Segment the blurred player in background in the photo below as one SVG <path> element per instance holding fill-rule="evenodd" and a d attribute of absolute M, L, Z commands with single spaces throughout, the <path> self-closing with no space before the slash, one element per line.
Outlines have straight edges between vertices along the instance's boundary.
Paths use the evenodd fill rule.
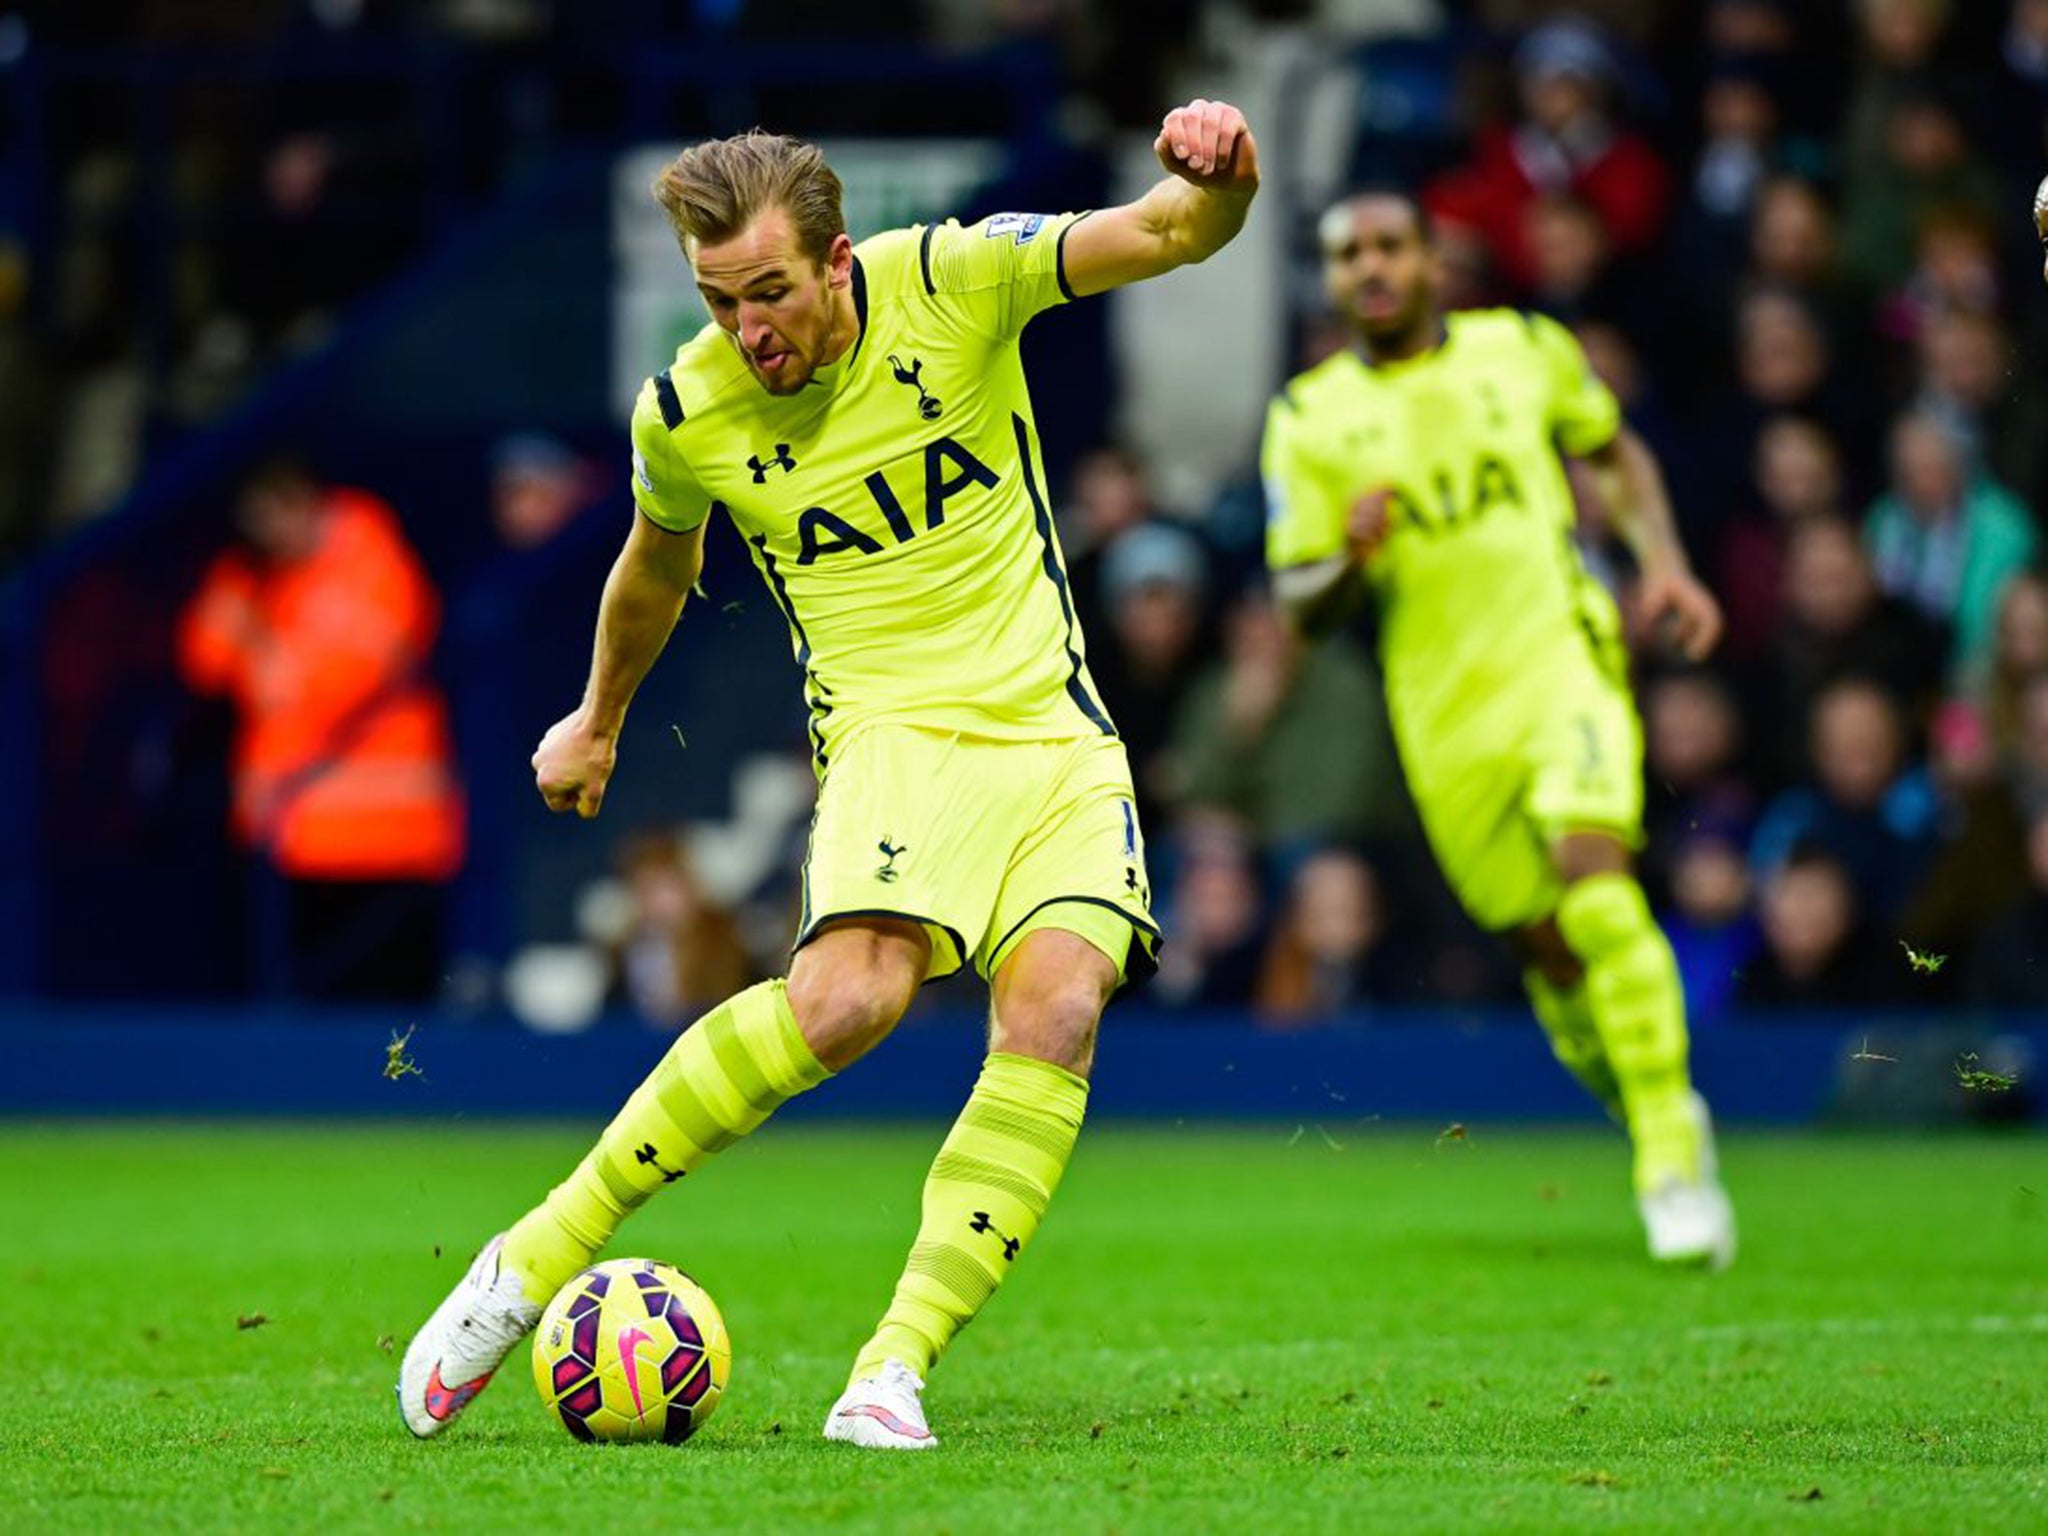
<path fill-rule="evenodd" d="M 637 516 L 601 601 L 593 668 L 582 705 L 548 732 L 532 761 L 551 808 L 598 814 L 629 700 L 666 643 L 701 569 L 704 527 L 717 510 L 734 519 L 792 632 L 821 780 L 791 974 L 739 993 L 685 1032 L 571 1176 L 481 1255 L 407 1350 L 400 1407 L 416 1435 L 435 1435 L 473 1398 L 550 1298 L 657 1188 L 693 1172 L 790 1098 L 851 1064 L 889 1034 L 923 981 L 973 965 L 992 985 L 991 1055 L 924 1188 L 922 1225 L 891 1304 L 824 1425 L 827 1438 L 883 1449 L 933 1446 L 919 1395 L 931 1363 L 998 1288 L 1039 1224 L 1079 1133 L 1100 1012 L 1126 973 L 1151 967 L 1155 940 L 1127 758 L 1091 681 L 1052 524 L 1018 338 L 1041 310 L 1206 259 L 1237 234 L 1258 184 L 1255 142 L 1235 108 L 1198 100 L 1167 115 L 1154 149 L 1169 175 L 1137 202 L 1088 215 L 1017 214 L 887 232 L 855 247 L 844 230 L 838 181 L 812 145 L 759 133 L 695 146 L 655 186 L 714 318 L 642 392 L 632 425 Z"/>
<path fill-rule="evenodd" d="M 1504 310 L 1444 314 L 1432 232 L 1416 201 L 1404 193 L 1366 192 L 1333 207 L 1319 226 L 1327 291 L 1355 332 L 1355 344 L 1293 380 L 1269 410 L 1262 460 L 1271 502 L 1267 552 L 1280 600 L 1301 628 L 1320 633 L 1371 602 L 1397 744 L 1432 847 L 1459 897 L 1479 925 L 1509 937 L 1524 962 L 1527 991 L 1560 1059 L 1627 1125 L 1635 1146 L 1634 1180 L 1653 1258 L 1725 1266 L 1736 1248 L 1732 1209 L 1717 1179 L 1707 1108 L 1691 1086 L 1680 974 L 1631 868 L 1642 817 L 1642 741 L 1616 605 L 1583 567 L 1573 542 L 1574 504 L 1562 455 L 1590 464 L 1611 517 L 1638 557 L 1644 618 L 1694 659 L 1711 650 L 1722 623 L 1714 601 L 1689 570 L 1656 463 L 1567 332 L 1551 320 Z"/>

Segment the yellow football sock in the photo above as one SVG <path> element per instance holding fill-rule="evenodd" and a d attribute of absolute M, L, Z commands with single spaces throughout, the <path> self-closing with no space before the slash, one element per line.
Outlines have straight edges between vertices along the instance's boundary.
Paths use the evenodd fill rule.
<path fill-rule="evenodd" d="M 850 1381 L 873 1374 L 892 1357 L 924 1376 L 955 1334 L 976 1316 L 1002 1282 L 1040 1222 L 1065 1169 L 1084 1116 L 1088 1087 L 1084 1079 L 1048 1062 L 1006 1053 L 991 1053 L 966 1106 L 935 1160 L 924 1188 L 920 1230 L 887 1312 L 855 1362 Z"/>
<path fill-rule="evenodd" d="M 1585 998 L 1619 1089 L 1635 1150 L 1635 1185 L 1644 1193 L 1673 1177 L 1689 1181 L 1699 1177 L 1702 1134 L 1692 1103 L 1683 997 L 1675 956 L 1651 915 L 1641 888 L 1630 875 L 1600 874 L 1571 885 L 1556 914 L 1561 933 L 1586 968 Z"/>
<path fill-rule="evenodd" d="M 1584 983 L 1567 990 L 1552 983 L 1538 970 L 1525 971 L 1523 979 L 1534 1013 L 1547 1034 L 1555 1056 L 1618 1120 L 1625 1120 L 1621 1090 L 1607 1056 L 1590 1007 Z"/>
<path fill-rule="evenodd" d="M 830 1076 L 801 1035 L 788 1002 L 784 982 L 778 979 L 745 990 L 704 1016 L 680 1036 L 570 1176 L 509 1231 L 504 1250 L 504 1263 L 519 1276 L 530 1299 L 543 1302 L 593 1259 L 625 1218 L 661 1186 L 678 1180 L 757 1127 L 783 1102 Z"/>

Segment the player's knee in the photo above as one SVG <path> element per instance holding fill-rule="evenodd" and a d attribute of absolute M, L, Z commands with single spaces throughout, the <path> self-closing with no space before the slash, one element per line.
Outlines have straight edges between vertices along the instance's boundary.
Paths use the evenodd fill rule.
<path fill-rule="evenodd" d="M 1561 879 L 1569 886 L 1603 875 L 1628 874 L 1633 864 L 1628 845 L 1617 836 L 1602 832 L 1570 833 L 1558 840 L 1553 849 L 1553 862 Z"/>
<path fill-rule="evenodd" d="M 991 1023 L 991 1049 L 1048 1062 L 1085 1078 L 1091 1070 L 1102 1003 L 1087 992 L 1066 991 L 995 1013 Z"/>
<path fill-rule="evenodd" d="M 1027 939 L 1027 947 L 1043 937 L 1047 942 L 1019 955 L 1020 964 L 1008 968 L 996 993 L 991 1032 L 991 1049 L 1051 1063 L 1085 1077 L 1091 1068 L 1100 1017 L 1117 983 L 1117 967 L 1090 945 L 1069 935 L 1050 932 Z"/>
<path fill-rule="evenodd" d="M 871 936 L 836 932 L 823 935 L 799 954 L 788 981 L 788 999 L 800 1033 L 823 1065 L 838 1072 L 884 1040 L 907 1010 L 923 977 L 927 950 L 899 942 L 862 942 Z"/>

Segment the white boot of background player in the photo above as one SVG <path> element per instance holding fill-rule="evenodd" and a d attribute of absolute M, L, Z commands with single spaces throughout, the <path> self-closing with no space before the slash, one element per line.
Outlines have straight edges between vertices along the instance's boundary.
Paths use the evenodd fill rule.
<path fill-rule="evenodd" d="M 1704 1099 L 1695 1092 L 1692 1103 L 1701 1128 L 1700 1178 L 1693 1182 L 1671 1180 L 1637 1199 L 1652 1259 L 1661 1263 L 1702 1265 L 1717 1271 L 1726 1269 L 1736 1258 L 1737 1236 L 1733 1205 L 1720 1182 L 1711 1117 Z"/>

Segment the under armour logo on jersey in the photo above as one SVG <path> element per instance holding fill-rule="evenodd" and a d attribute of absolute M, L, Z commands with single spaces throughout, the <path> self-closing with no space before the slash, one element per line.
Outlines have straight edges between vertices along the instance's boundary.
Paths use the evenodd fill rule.
<path fill-rule="evenodd" d="M 764 484 L 769 470 L 778 467 L 786 472 L 795 470 L 797 461 L 790 455 L 788 443 L 777 443 L 773 457 L 764 461 L 759 455 L 749 456 L 748 465 L 753 473 L 754 484 Z"/>
<path fill-rule="evenodd" d="M 888 360 L 892 367 L 896 382 L 913 387 L 918 391 L 920 416 L 926 420 L 936 420 L 942 412 L 942 402 L 927 391 L 921 381 L 922 360 L 914 357 L 907 368 L 895 354 L 890 354 Z"/>
<path fill-rule="evenodd" d="M 970 1230 L 979 1233 L 985 1233 L 997 1236 L 1002 1243 L 1005 1262 L 1013 1261 L 1021 1248 L 1021 1240 L 1004 1234 L 994 1225 L 988 1212 L 976 1211 L 970 1223 Z"/>

